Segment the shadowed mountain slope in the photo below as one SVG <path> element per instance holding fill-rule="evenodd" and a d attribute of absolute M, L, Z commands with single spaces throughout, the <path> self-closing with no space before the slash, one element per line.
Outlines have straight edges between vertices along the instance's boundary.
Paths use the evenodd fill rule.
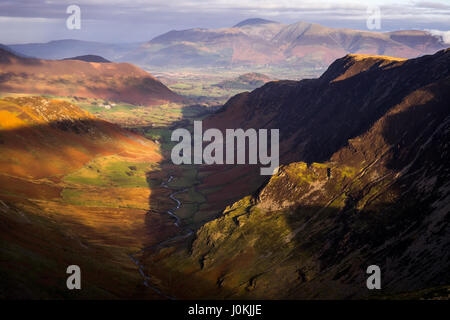
<path fill-rule="evenodd" d="M 449 71 L 450 50 L 443 50 L 434 55 L 408 60 L 380 56 L 348 55 L 335 61 L 320 78 L 297 81 L 273 81 L 249 93 L 242 93 L 230 99 L 218 113 L 204 120 L 205 126 L 219 129 L 232 128 L 268 128 L 280 129 L 280 154 L 283 163 L 299 160 L 307 162 L 319 162 L 327 159 L 350 139 L 364 133 L 383 115 L 416 91 L 446 77 Z"/>
<path fill-rule="evenodd" d="M 449 165 L 450 111 L 448 102 L 450 98 L 450 49 L 432 55 L 410 60 L 376 56 L 349 55 L 334 62 L 320 79 L 273 82 L 253 91 L 232 98 L 222 111 L 207 120 L 208 127 L 231 128 L 280 128 L 281 165 L 278 172 L 248 196 L 227 207 L 219 218 L 207 223 L 199 229 L 191 243 L 148 257 L 147 269 L 157 276 L 163 289 L 177 297 L 265 298 L 301 298 L 305 299 L 382 297 L 407 292 L 403 297 L 414 296 L 419 289 L 424 295 L 429 290 L 448 297 L 450 255 L 447 249 L 450 245 L 450 169 Z M 371 264 L 381 267 L 382 290 L 369 291 L 366 286 L 366 270 Z M 233 168 L 221 173 L 231 181 L 238 171 Z M 242 190 L 241 184 L 232 182 L 226 188 Z M 258 175 L 259 171 L 248 169 L 245 175 Z M 167 270 L 171 271 L 170 282 L 165 276 Z"/>
<path fill-rule="evenodd" d="M 227 128 L 280 129 L 280 164 L 286 164 L 296 161 L 303 161 L 309 163 L 326 161 L 338 150 L 347 144 L 348 140 L 363 134 L 381 117 L 389 110 L 420 88 L 429 85 L 446 76 L 448 69 L 448 49 L 432 55 L 410 60 L 379 56 L 349 55 L 335 61 L 320 78 L 297 81 L 278 81 L 270 82 L 250 93 L 246 92 L 232 97 L 217 114 L 204 120 L 203 124 L 204 128 L 218 128 L 223 131 Z M 205 166 L 202 170 L 213 173 L 203 181 L 205 189 L 233 181 L 225 191 L 210 195 L 210 206 L 218 209 L 242 196 L 246 185 L 251 187 L 253 192 L 265 179 L 257 173 L 258 168 L 252 167 Z M 248 174 L 252 169 L 254 174 Z"/>

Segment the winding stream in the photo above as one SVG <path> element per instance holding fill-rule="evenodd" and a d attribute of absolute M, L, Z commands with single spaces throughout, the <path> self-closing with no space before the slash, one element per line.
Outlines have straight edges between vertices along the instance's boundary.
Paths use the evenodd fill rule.
<path fill-rule="evenodd" d="M 193 230 L 189 230 L 183 231 L 183 234 L 178 235 L 165 240 L 159 243 L 142 249 L 132 254 L 129 254 L 129 256 L 136 265 L 140 274 L 143 278 L 143 284 L 154 291 L 159 295 L 165 298 L 173 300 L 176 298 L 167 295 L 161 292 L 161 290 L 154 286 L 149 283 L 150 276 L 145 273 L 143 264 L 141 262 L 137 257 L 139 255 L 149 250 L 157 248 L 161 248 L 171 242 L 187 238 L 193 234 Z M 181 220 L 174 212 L 181 207 L 181 201 L 174 197 L 176 195 L 187 191 L 187 189 L 183 189 L 179 190 L 174 190 L 169 196 L 170 199 L 176 203 L 175 207 L 165 212 L 175 219 L 174 226 L 180 227 Z M 168 180 L 162 182 L 161 186 L 167 189 L 172 190 L 168 185 L 173 179 L 173 176 L 169 176 Z"/>

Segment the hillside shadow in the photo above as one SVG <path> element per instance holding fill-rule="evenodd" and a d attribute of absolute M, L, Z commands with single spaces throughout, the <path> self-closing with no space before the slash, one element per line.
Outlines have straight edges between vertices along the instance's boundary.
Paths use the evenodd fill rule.
<path fill-rule="evenodd" d="M 377 201 L 368 208 L 358 209 L 357 204 L 360 199 L 357 194 L 347 194 L 344 208 L 340 210 L 327 207 L 310 207 L 302 205 L 292 208 L 288 220 L 290 232 L 294 232 L 299 228 L 305 231 L 296 235 L 293 241 L 300 252 L 310 253 L 312 263 L 318 266 L 319 278 L 323 276 L 328 284 L 306 281 L 308 271 L 299 270 L 299 284 L 295 284 L 290 295 L 304 298 L 302 290 L 314 296 L 315 285 L 320 290 L 316 297 L 329 297 L 326 292 L 343 290 L 332 298 L 358 298 L 370 296 L 365 286 L 367 266 L 375 264 L 382 266 L 384 290 L 373 294 L 377 297 L 401 291 L 411 291 L 445 284 L 450 281 L 449 276 L 445 273 L 446 265 L 440 254 L 449 243 L 445 230 L 447 225 L 431 206 L 438 199 L 435 193 L 426 198 L 420 197 L 416 189 L 405 187 L 416 184 L 414 176 L 404 177 L 400 176 L 389 188 L 398 192 L 399 197 L 390 202 Z M 280 164 L 287 164 L 294 161 L 325 162 L 337 151 L 347 145 L 349 139 L 355 138 L 368 131 L 387 111 L 400 104 L 407 97 L 409 107 L 388 115 L 383 122 L 380 134 L 391 148 L 383 158 L 383 165 L 395 176 L 411 163 L 410 174 L 427 168 L 430 176 L 439 173 L 434 170 L 445 163 L 445 143 L 449 138 L 443 126 L 449 115 L 447 103 L 450 99 L 448 79 L 427 87 L 426 92 L 433 98 L 425 103 L 420 96 L 409 96 L 415 90 L 431 79 L 425 79 L 403 91 L 397 91 L 379 103 L 381 107 L 366 114 L 359 117 L 352 117 L 353 125 L 341 120 L 356 110 L 351 110 L 342 115 L 334 116 L 338 109 L 327 111 L 314 122 L 317 129 L 325 133 L 336 133 L 332 139 L 326 134 L 310 142 L 312 152 L 296 158 L 282 155 Z M 189 289 L 198 287 L 199 292 L 210 287 L 213 296 L 248 297 L 235 295 L 233 288 L 226 288 L 222 278 L 204 280 L 207 269 L 203 270 L 199 261 L 190 261 L 198 268 L 185 273 L 171 269 L 171 279 L 185 288 L 172 289 L 183 297 L 189 297 Z M 359 90 L 368 90 L 367 73 L 363 73 L 335 83 L 332 91 L 337 93 L 349 87 Z M 427 242 L 419 251 L 415 248 L 430 226 L 429 218 L 434 220 L 439 227 L 439 232 L 428 235 Z M 436 186 L 443 185 L 450 178 L 446 170 L 441 174 L 432 190 L 437 190 Z M 185 250 L 186 259 L 190 259 L 192 244 L 181 244 L 176 250 Z M 284 138 L 292 134 L 291 126 L 280 128 Z M 259 167 L 252 167 L 246 172 L 255 176 Z M 226 166 L 209 166 L 211 170 L 223 171 Z M 260 189 L 250 190 L 242 195 L 257 194 Z M 335 108 L 343 102 L 339 98 L 332 103 Z M 248 280 L 248 287 L 252 287 L 254 273 Z M 364 101 L 357 100 L 354 105 L 364 105 Z M 262 298 L 256 294 L 247 293 L 251 297 Z M 337 125 L 343 123 L 344 130 L 340 130 Z M 296 104 L 294 97 L 289 103 Z M 376 159 L 365 159 L 369 162 Z M 391 77 L 388 72 L 386 79 Z"/>
<path fill-rule="evenodd" d="M 388 168 L 398 171 L 405 167 L 411 160 L 420 156 L 416 161 L 417 163 L 440 161 L 445 162 L 442 157 L 442 153 L 445 146 L 437 146 L 436 143 L 441 143 L 446 140 L 441 136 L 445 134 L 445 122 L 448 118 L 450 114 L 448 106 L 446 102 L 450 100 L 450 81 L 448 78 L 429 86 L 423 89 L 423 95 L 430 97 L 424 102 L 421 96 L 417 95 L 409 98 L 408 103 L 403 109 L 398 112 L 388 115 L 384 126 L 382 135 L 388 144 L 393 146 L 391 160 L 386 164 Z M 424 148 L 435 149 L 435 153 L 425 153 Z M 415 163 L 412 169 L 419 169 Z"/>

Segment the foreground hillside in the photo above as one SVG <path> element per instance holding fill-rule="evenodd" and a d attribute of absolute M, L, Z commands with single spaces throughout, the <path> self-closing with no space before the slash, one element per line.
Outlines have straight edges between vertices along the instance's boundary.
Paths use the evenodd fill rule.
<path fill-rule="evenodd" d="M 161 157 L 158 145 L 141 136 L 99 119 L 69 102 L 36 97 L 0 99 L 0 261 L 0 298 L 129 298 L 134 296 L 154 298 L 158 296 L 143 287 L 141 277 L 128 255 L 147 245 L 160 241 L 176 231 L 170 218 L 159 215 L 147 215 L 148 210 L 155 207 L 161 196 L 166 203 L 168 191 L 150 190 L 153 181 L 147 176 L 149 171 L 158 173 Z M 83 289 L 76 293 L 68 291 L 65 285 L 67 267 L 73 264 L 79 265 L 82 271 Z"/>
<path fill-rule="evenodd" d="M 161 104 L 170 101 L 179 102 L 182 98 L 174 93 L 153 76 L 141 69 L 128 63 L 114 63 L 90 62 L 80 60 L 79 57 L 67 60 L 58 61 L 19 57 L 8 51 L 0 49 L 0 92 L 42 94 L 61 96 L 75 96 L 91 98 L 98 98 L 120 102 L 125 102 L 134 104 L 149 105 Z"/>
<path fill-rule="evenodd" d="M 158 284 L 166 292 L 181 298 L 217 297 L 226 298 L 351 298 L 391 296 L 403 292 L 415 297 L 426 296 L 431 291 L 444 296 L 448 295 L 450 257 L 448 249 L 450 245 L 450 170 L 449 166 L 450 112 L 450 49 L 429 56 L 408 60 L 377 56 L 349 55 L 334 62 L 320 78 L 312 80 L 272 82 L 250 93 L 244 93 L 231 99 L 223 110 L 205 121 L 208 127 L 229 128 L 280 128 L 281 169 L 253 193 L 225 208 L 220 217 L 207 223 L 197 231 L 191 242 L 165 249 L 147 256 L 147 272 L 158 277 Z M 221 177 L 228 181 L 227 190 L 234 190 L 236 196 L 243 191 L 242 177 L 256 176 L 257 170 L 221 167 L 212 177 Z M 382 274 L 382 291 L 369 291 L 366 287 L 366 267 L 374 264 L 380 266 Z M 217 180 L 205 178 L 204 185 L 216 183 L 216 196 L 208 195 L 209 199 L 219 199 L 224 192 Z"/>

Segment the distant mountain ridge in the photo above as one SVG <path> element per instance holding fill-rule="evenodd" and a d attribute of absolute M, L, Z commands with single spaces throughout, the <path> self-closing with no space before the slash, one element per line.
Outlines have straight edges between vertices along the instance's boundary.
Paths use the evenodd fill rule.
<path fill-rule="evenodd" d="M 290 69 L 295 68 L 324 69 L 336 59 L 350 53 L 394 56 L 404 58 L 410 58 L 432 53 L 447 47 L 440 37 L 426 31 L 410 30 L 387 32 L 377 32 L 325 27 L 319 24 L 300 21 L 292 24 L 285 24 L 263 19 L 256 18 L 244 20 L 230 28 L 213 29 L 197 28 L 183 30 L 173 30 L 155 37 L 144 44 L 106 44 L 94 42 L 71 40 L 54 41 L 44 44 L 33 44 L 11 45 L 10 48 L 25 55 L 48 59 L 61 59 L 81 55 L 98 55 L 112 61 L 127 61 L 141 66 L 170 68 L 189 67 L 198 68 L 211 67 L 270 66 Z"/>
<path fill-rule="evenodd" d="M 274 79 L 264 74 L 253 72 L 249 73 L 245 73 L 233 79 L 221 81 L 221 82 L 215 85 L 216 86 L 225 89 L 232 89 L 251 90 L 255 89 Z"/>
<path fill-rule="evenodd" d="M 110 60 L 116 60 L 129 51 L 139 47 L 139 44 L 113 44 L 89 41 L 70 39 L 65 39 L 61 40 L 56 40 L 45 43 L 14 44 L 7 46 L 11 49 L 27 56 L 43 59 L 62 59 L 76 56 L 91 55 L 98 55 Z"/>
<path fill-rule="evenodd" d="M 250 19 L 237 24 L 231 28 L 174 30 L 156 37 L 139 48 L 128 53 L 121 58 L 141 65 L 156 66 L 218 66 L 222 67 L 245 66 L 272 66 L 288 68 L 323 68 L 328 66 L 332 61 L 349 53 L 394 56 L 404 58 L 411 58 L 430 53 L 446 48 L 445 44 L 437 37 L 426 31 L 405 31 L 383 32 L 364 31 L 326 27 L 315 23 L 299 22 L 287 25 L 266 20 Z"/>

